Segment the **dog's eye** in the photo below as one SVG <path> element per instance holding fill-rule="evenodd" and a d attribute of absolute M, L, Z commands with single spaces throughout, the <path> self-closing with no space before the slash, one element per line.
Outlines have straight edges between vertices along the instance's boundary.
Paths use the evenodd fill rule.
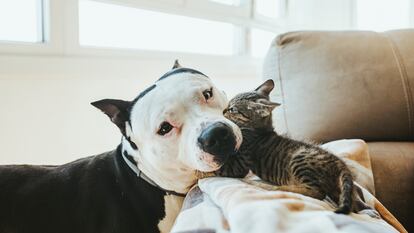
<path fill-rule="evenodd" d="M 204 90 L 202 93 L 206 101 L 212 97 L 213 97 L 213 92 L 211 87 L 210 89 Z"/>
<path fill-rule="evenodd" d="M 158 134 L 162 136 L 170 132 L 173 128 L 173 127 L 170 123 L 166 122 L 163 122 L 160 126 L 160 127 L 157 133 Z"/>

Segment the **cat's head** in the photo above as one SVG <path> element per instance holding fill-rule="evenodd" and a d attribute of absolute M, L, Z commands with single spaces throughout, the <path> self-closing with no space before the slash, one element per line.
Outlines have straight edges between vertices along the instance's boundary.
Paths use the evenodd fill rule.
<path fill-rule="evenodd" d="M 237 95 L 229 101 L 228 109 L 227 107 L 224 111 L 224 116 L 232 121 L 242 128 L 260 128 L 273 129 L 272 122 L 272 114 L 271 114 L 275 107 L 279 106 L 281 104 L 270 101 L 269 96 L 274 87 L 274 82 L 269 79 L 262 84 L 257 88 L 254 91 L 241 93 Z"/>

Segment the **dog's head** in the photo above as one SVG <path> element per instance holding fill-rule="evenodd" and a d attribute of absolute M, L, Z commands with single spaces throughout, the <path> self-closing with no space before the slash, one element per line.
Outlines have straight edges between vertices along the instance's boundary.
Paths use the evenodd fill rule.
<path fill-rule="evenodd" d="M 135 158 L 141 170 L 163 188 L 175 190 L 181 189 L 174 186 L 174 182 L 178 183 L 184 180 L 193 180 L 188 182 L 193 184 L 195 171 L 209 172 L 219 169 L 226 159 L 234 153 L 239 148 L 242 138 L 240 130 L 236 125 L 222 115 L 228 103 L 225 94 L 215 86 L 207 76 L 196 70 L 180 67 L 177 62 L 173 68 L 152 85 L 140 94 L 132 101 L 107 99 L 91 103 L 110 117 L 111 121 L 119 127 L 124 137 L 123 142 L 123 148 Z"/>

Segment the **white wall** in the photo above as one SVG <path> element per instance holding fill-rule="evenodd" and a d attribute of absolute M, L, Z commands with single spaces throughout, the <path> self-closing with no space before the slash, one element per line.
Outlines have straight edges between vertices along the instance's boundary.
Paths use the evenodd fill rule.
<path fill-rule="evenodd" d="M 26 163 L 31 164 L 60 164 L 82 157 L 92 155 L 114 149 L 120 141 L 120 134 L 117 129 L 104 114 L 88 103 L 104 98 L 111 98 L 132 99 L 142 90 L 151 84 L 172 66 L 173 58 L 149 59 L 127 57 L 89 56 L 82 57 L 70 56 L 48 56 L 9 55 L 3 54 L 0 58 L 0 98 L 1 102 L 0 119 L 0 164 Z M 242 90 L 252 89 L 252 83 L 258 83 L 260 67 L 260 63 L 246 65 L 243 59 L 232 61 L 224 58 L 208 59 L 192 59 L 186 58 L 181 60 L 182 65 L 196 68 L 210 76 L 219 87 L 223 87 L 230 95 Z"/>

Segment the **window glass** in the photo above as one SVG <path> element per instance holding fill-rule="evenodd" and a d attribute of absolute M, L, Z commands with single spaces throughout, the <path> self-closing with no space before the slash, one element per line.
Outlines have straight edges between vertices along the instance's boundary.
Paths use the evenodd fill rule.
<path fill-rule="evenodd" d="M 267 54 L 266 53 L 269 48 L 272 41 L 276 36 L 276 33 L 263 30 L 259 29 L 252 29 L 251 32 L 251 47 L 250 45 L 252 56 L 257 57 L 263 57 Z"/>
<path fill-rule="evenodd" d="M 284 0 L 257 0 L 259 1 L 255 1 L 255 9 L 258 14 L 264 16 L 272 18 L 276 18 L 280 16 L 281 15 L 283 6 Z"/>
<path fill-rule="evenodd" d="M 30 42 L 41 42 L 43 39 L 42 34 L 42 1 L 38 0 L 0 0 L 0 41 L 7 41 Z"/>
<path fill-rule="evenodd" d="M 86 46 L 91 46 L 127 48 L 168 51 L 174 51 L 209 54 L 225 55 L 229 55 L 233 54 L 233 43 L 235 27 L 231 24 L 158 12 L 151 11 L 129 7 L 92 1 L 80 1 L 79 6 L 79 34 L 80 44 Z"/>
<path fill-rule="evenodd" d="M 219 3 L 227 5 L 231 5 L 238 6 L 240 5 L 240 0 L 210 0 L 210 1 Z"/>

